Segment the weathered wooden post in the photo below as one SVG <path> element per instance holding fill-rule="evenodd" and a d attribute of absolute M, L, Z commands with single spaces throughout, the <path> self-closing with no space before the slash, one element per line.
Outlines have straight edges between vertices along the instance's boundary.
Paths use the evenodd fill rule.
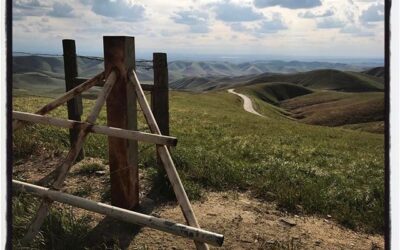
<path fill-rule="evenodd" d="M 124 129 L 137 130 L 137 108 L 135 90 L 132 84 L 128 84 L 128 73 L 135 69 L 135 46 L 134 37 L 118 36 L 103 36 L 104 50 L 105 74 L 107 77 L 113 69 L 119 74 L 117 80 L 107 100 L 107 125 L 111 127 L 115 127 Z M 109 158 L 111 185 L 111 201 L 112 205 L 127 209 L 134 209 L 139 203 L 139 189 L 138 166 L 138 146 L 137 141 L 128 140 L 114 137 L 108 137 Z"/>
<path fill-rule="evenodd" d="M 78 73 L 75 40 L 67 39 L 62 40 L 63 48 L 64 72 L 65 76 L 66 90 L 67 92 L 74 88 L 78 85 L 74 80 Z M 68 119 L 72 120 L 81 121 L 81 116 L 83 112 L 82 99 L 81 95 L 77 95 L 72 99 L 67 102 Z M 69 129 L 69 136 L 71 148 L 72 148 L 76 141 L 77 137 L 79 133 L 79 129 Z M 84 156 L 84 152 L 82 148 L 78 156 L 77 161 L 83 160 Z"/>
<path fill-rule="evenodd" d="M 153 64 L 154 80 L 154 84 L 151 96 L 151 106 L 153 114 L 158 124 L 160 131 L 162 135 L 169 135 L 169 101 L 168 80 L 168 76 L 167 53 L 153 53 Z M 157 161 L 160 166 L 162 164 L 159 155 L 156 149 L 157 155 Z"/>

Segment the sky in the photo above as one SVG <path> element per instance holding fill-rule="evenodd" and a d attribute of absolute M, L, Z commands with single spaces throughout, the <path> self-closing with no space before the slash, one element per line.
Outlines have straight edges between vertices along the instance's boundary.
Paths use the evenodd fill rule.
<path fill-rule="evenodd" d="M 281 58 L 290 57 L 309 57 L 322 58 L 326 57 L 359 58 L 384 58 L 384 1 L 358 0 L 203 0 L 69 0 L 60 1 L 39 0 L 13 0 L 13 51 L 52 53 L 61 53 L 61 39 L 76 39 L 78 54 L 89 55 L 103 55 L 102 35 L 115 35 L 134 36 L 137 56 L 145 56 L 157 51 L 175 55 L 201 56 L 210 55 L 220 55 L 228 58 L 240 55 L 256 55 L 260 57 Z"/>

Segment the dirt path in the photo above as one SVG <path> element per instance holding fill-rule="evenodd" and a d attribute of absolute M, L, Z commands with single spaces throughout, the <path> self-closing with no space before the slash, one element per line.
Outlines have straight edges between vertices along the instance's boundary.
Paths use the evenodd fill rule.
<path fill-rule="evenodd" d="M 354 232 L 339 225 L 331 219 L 311 216 L 289 214 L 278 210 L 274 203 L 257 200 L 248 193 L 237 193 L 233 192 L 225 193 L 210 192 L 204 201 L 193 202 L 193 208 L 198 218 L 200 225 L 205 229 L 223 234 L 225 238 L 222 248 L 211 247 L 211 249 L 376 249 L 383 249 L 383 237 L 379 235 L 371 235 Z M 140 232 L 130 243 L 128 249 L 166 249 L 195 249 L 192 241 L 147 228 L 142 228 Z M 184 219 L 179 208 L 175 203 L 159 207 L 152 213 L 163 218 L 169 218 L 174 221 L 184 223 Z"/>
<path fill-rule="evenodd" d="M 243 106 L 244 110 L 248 112 L 259 116 L 264 117 L 264 116 L 259 113 L 254 109 L 251 99 L 247 96 L 246 95 L 235 92 L 234 89 L 228 89 L 228 92 L 232 94 L 236 95 L 243 99 Z"/>
<path fill-rule="evenodd" d="M 345 228 L 334 221 L 330 216 L 320 217 L 297 214 L 290 214 L 278 209 L 275 203 L 257 199 L 248 192 L 207 192 L 204 199 L 191 203 L 201 225 L 205 229 L 225 235 L 225 241 L 222 248 L 210 248 L 214 249 L 375 249 L 383 249 L 384 240 L 382 235 L 374 235 L 357 232 Z M 148 228 L 130 229 L 125 225 L 119 226 L 119 221 L 109 221 L 102 215 L 90 212 L 77 208 L 72 208 L 72 212 L 77 216 L 90 216 L 90 226 L 93 228 L 87 241 L 98 244 L 105 241 L 119 245 L 123 249 L 195 249 L 192 241 Z M 93 200 L 109 203 L 109 197 L 103 197 L 109 187 L 109 175 L 108 166 L 104 164 L 102 160 L 87 157 L 75 167 L 69 176 L 63 191 Z M 176 222 L 185 223 L 183 216 L 178 205 L 173 202 L 165 203 L 154 200 L 148 195 L 151 185 L 144 170 L 140 170 L 141 210 L 146 213 L 171 220 Z M 13 172 L 14 178 L 32 183 L 52 170 L 60 160 L 60 155 L 43 155 L 39 158 L 14 166 Z M 81 166 L 96 163 L 104 167 L 103 174 L 79 174 Z M 71 207 L 55 203 L 58 208 L 67 209 Z"/>

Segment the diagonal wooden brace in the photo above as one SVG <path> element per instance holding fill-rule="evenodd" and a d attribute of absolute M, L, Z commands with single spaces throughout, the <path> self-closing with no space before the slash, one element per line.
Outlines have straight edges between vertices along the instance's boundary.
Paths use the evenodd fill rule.
<path fill-rule="evenodd" d="M 76 142 L 71 149 L 68 154 L 66 158 L 63 162 L 58 169 L 58 175 L 55 181 L 52 186 L 52 188 L 57 190 L 61 188 L 71 167 L 75 161 L 82 147 L 88 133 L 90 125 L 86 125 L 81 128 Z M 27 242 L 33 239 L 39 231 L 42 224 L 49 211 L 51 205 L 53 201 L 49 199 L 44 198 L 31 224 L 28 229 L 27 233 L 23 239 L 24 242 Z M 113 70 L 108 77 L 106 82 L 102 91 L 99 95 L 93 108 L 91 112 L 86 120 L 86 122 L 90 124 L 94 124 L 100 112 L 100 111 L 106 100 L 108 95 L 110 92 L 116 81 L 116 74 Z"/>
<path fill-rule="evenodd" d="M 61 96 L 54 100 L 37 111 L 34 113 L 41 115 L 43 115 L 53 110 L 81 93 L 89 89 L 94 86 L 103 79 L 104 79 L 104 72 L 99 73 L 99 74 L 88 80 L 76 87 L 65 93 Z M 12 125 L 13 131 L 14 132 L 19 129 L 23 127 L 25 123 L 18 121 L 14 121 Z"/>
<path fill-rule="evenodd" d="M 175 166 L 168 149 L 166 145 L 160 146 L 157 146 L 157 150 L 160 156 L 160 157 L 172 186 L 181 209 L 186 220 L 189 225 L 193 227 L 200 228 L 197 220 L 195 216 L 189 200 L 183 186 L 178 173 Z M 159 128 L 148 103 L 145 96 L 140 83 L 134 70 L 129 76 L 130 81 L 134 85 L 139 103 L 142 109 L 143 113 L 152 133 L 156 134 L 161 135 Z M 195 241 L 196 249 L 209 249 L 206 243 L 200 242 Z"/>

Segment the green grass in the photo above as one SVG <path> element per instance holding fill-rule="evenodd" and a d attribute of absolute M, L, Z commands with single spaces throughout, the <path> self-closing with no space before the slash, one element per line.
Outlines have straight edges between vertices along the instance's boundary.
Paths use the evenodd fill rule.
<path fill-rule="evenodd" d="M 243 111 L 240 99 L 234 95 L 223 92 L 196 94 L 171 92 L 170 100 L 171 124 L 171 135 L 178 137 L 178 146 L 172 149 L 172 154 L 179 173 L 192 199 L 208 190 L 251 190 L 256 196 L 268 200 L 272 197 L 283 210 L 313 214 L 324 216 L 328 214 L 347 227 L 371 232 L 384 233 L 384 139 L 381 135 L 343 129 L 308 125 L 289 120 L 283 116 L 279 110 L 262 101 L 256 103 L 258 109 L 268 117 L 262 118 Z M 36 126 L 29 138 L 19 131 L 13 138 L 21 145 L 23 141 L 28 140 L 28 144 L 36 145 L 29 141 L 32 137 L 42 147 L 50 149 L 68 149 L 67 132 L 56 128 Z M 86 156 L 99 157 L 107 160 L 107 138 L 100 135 L 90 135 L 85 146 Z M 50 99 L 34 97 L 15 97 L 14 110 L 33 111 Z M 154 170 L 155 164 L 153 147 L 140 143 L 140 166 Z M 55 110 L 52 115 L 66 117 L 65 109 Z M 105 124 L 105 113 L 103 109 L 98 123 Z M 16 147 L 15 154 L 21 156 L 27 153 Z M 85 101 L 85 115 L 89 112 L 88 104 L 93 101 Z M 146 128 L 141 118 L 139 126 L 142 131 Z"/>
<path fill-rule="evenodd" d="M 268 74 L 263 76 L 257 76 L 251 83 L 282 82 L 293 83 L 309 88 L 314 89 L 337 90 L 353 92 L 376 91 L 383 91 L 384 87 L 383 83 L 383 79 L 361 73 L 348 71 L 342 71 L 330 69 L 324 69 L 322 70 L 315 70 L 306 72 L 291 74 L 276 74 L 272 75 Z"/>
<path fill-rule="evenodd" d="M 89 225 L 91 218 L 85 216 L 77 218 L 70 209 L 60 209 L 53 206 L 42 227 L 39 235 L 32 241 L 27 244 L 22 242 L 22 238 L 26 232 L 26 228 L 30 223 L 39 205 L 39 199 L 33 197 L 29 195 L 19 193 L 21 194 L 14 194 L 12 200 L 13 248 L 18 249 L 82 249 L 85 244 L 85 236 L 89 233 L 91 229 Z"/>
<path fill-rule="evenodd" d="M 281 103 L 280 107 L 293 113 L 293 116 L 300 119 L 303 123 L 330 126 L 340 126 L 350 124 L 356 124 L 383 121 L 385 112 L 384 99 L 384 94 L 380 92 L 352 93 L 347 93 L 332 91 L 327 91 L 325 92 L 317 92 L 312 94 L 301 96 L 287 100 Z"/>
<path fill-rule="evenodd" d="M 237 90 L 244 93 L 253 95 L 266 102 L 277 105 L 282 101 L 293 98 L 299 96 L 306 95 L 312 93 L 313 91 L 304 87 L 297 85 L 289 83 L 282 83 L 276 82 L 278 83 L 265 83 L 257 84 L 239 88 Z"/>
<path fill-rule="evenodd" d="M 377 121 L 375 122 L 368 122 L 364 123 L 352 124 L 341 126 L 344 128 L 369 132 L 374 133 L 379 133 L 383 134 L 384 132 L 385 126 L 384 121 Z"/>

